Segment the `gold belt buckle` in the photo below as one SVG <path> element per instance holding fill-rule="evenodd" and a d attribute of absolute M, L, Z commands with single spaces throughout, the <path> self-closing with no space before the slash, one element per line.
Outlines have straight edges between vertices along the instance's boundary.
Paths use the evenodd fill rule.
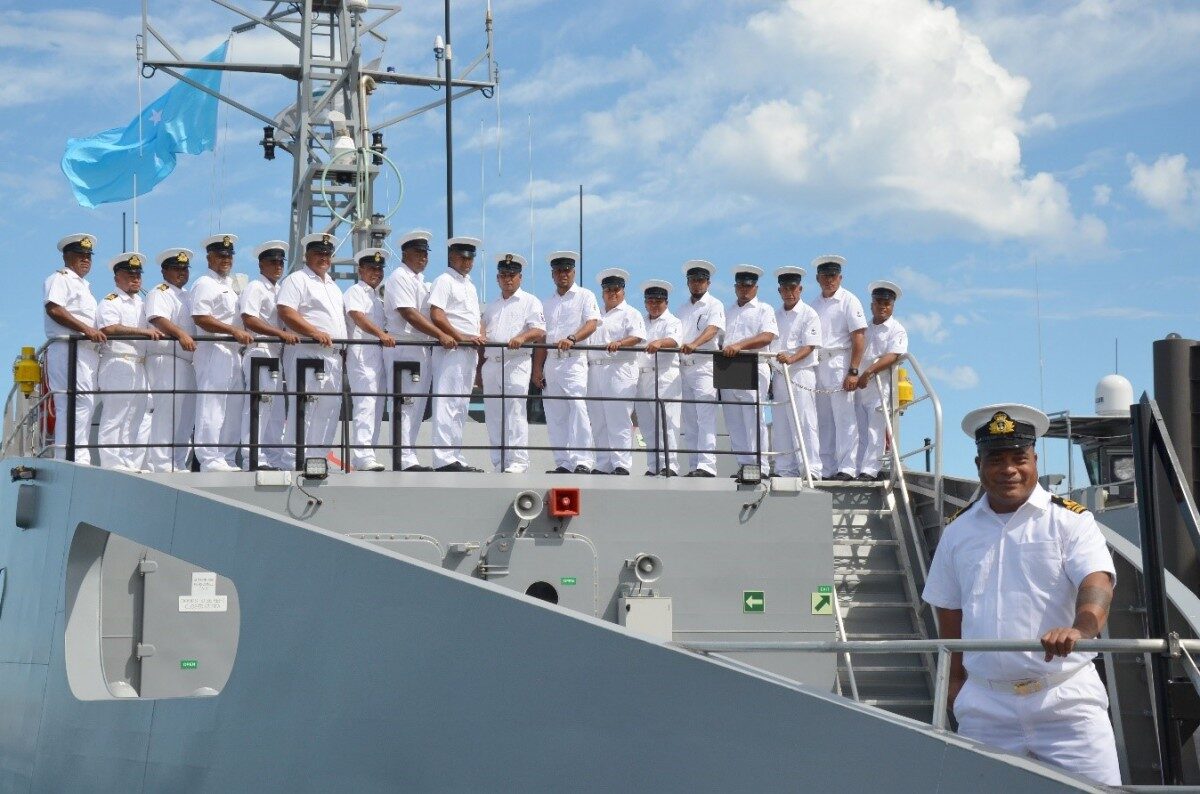
<path fill-rule="evenodd" d="M 1041 679 L 1026 679 L 1013 683 L 1013 690 L 1015 694 L 1023 696 L 1036 693 L 1044 689 L 1044 685 Z"/>

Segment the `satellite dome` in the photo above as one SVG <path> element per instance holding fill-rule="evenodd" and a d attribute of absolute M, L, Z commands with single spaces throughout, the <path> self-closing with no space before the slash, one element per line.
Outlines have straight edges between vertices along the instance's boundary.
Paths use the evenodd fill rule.
<path fill-rule="evenodd" d="M 1133 389 L 1129 380 L 1119 374 L 1111 374 L 1102 377 L 1095 388 L 1094 409 L 1097 415 L 1104 416 L 1129 416 L 1130 406 L 1133 402 Z"/>

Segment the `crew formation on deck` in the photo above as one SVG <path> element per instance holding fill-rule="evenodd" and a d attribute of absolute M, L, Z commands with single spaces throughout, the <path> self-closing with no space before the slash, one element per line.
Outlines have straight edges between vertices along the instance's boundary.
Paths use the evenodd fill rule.
<path fill-rule="evenodd" d="M 192 452 L 201 471 L 294 469 L 303 459 L 327 456 L 336 438 L 343 396 L 349 394 L 348 445 L 355 470 L 383 471 L 376 450 L 389 447 L 403 471 L 477 472 L 462 452 L 471 389 L 481 385 L 493 468 L 518 474 L 529 468 L 527 399 L 532 385 L 541 391 L 556 472 L 628 475 L 634 470 L 635 420 L 646 442 L 645 475 L 715 477 L 719 406 L 738 465 L 761 463 L 764 474 L 844 480 L 879 480 L 886 443 L 892 367 L 908 351 L 905 329 L 891 314 L 902 289 L 891 281 L 872 281 L 869 318 L 860 300 L 841 286 L 844 258 L 830 255 L 812 260 L 820 290 L 810 305 L 801 301 L 805 268 L 785 265 L 773 273 L 782 305 L 774 309 L 758 297 L 763 268 L 743 264 L 731 269 L 735 300 L 724 306 L 708 292 L 718 269 L 705 259 L 684 263 L 685 296 L 672 307 L 672 283 L 650 280 L 637 287 L 645 315 L 626 301 L 631 275 L 616 267 L 598 273 L 601 298 L 576 282 L 577 252 L 555 251 L 548 258 L 554 289 L 543 301 L 520 288 L 529 263 L 517 253 L 502 253 L 494 264 L 500 295 L 484 306 L 470 276 L 482 241 L 467 236 L 447 240 L 447 268 L 428 275 L 431 233 L 416 229 L 399 239 L 400 261 L 387 276 L 389 250 L 369 247 L 353 254 L 358 280 L 343 293 L 330 273 L 336 240 L 326 233 L 301 239 L 304 266 L 285 276 L 289 244 L 271 239 L 253 249 L 259 275 L 240 289 L 232 274 L 238 237 L 220 232 L 201 241 L 208 269 L 189 285 L 194 255 L 188 248 L 168 248 L 156 256 L 163 283 L 142 290 L 143 254 L 123 251 L 108 262 L 116 290 L 97 303 L 87 281 L 97 240 L 90 234 L 71 234 L 59 241 L 63 265 L 44 282 L 45 330 L 51 340 L 77 334 L 72 383 L 68 343 L 52 340 L 46 354 L 48 385 L 53 396 L 55 456 L 67 456 L 68 390 L 74 389 L 73 446 L 88 463 L 89 428 L 99 409 L 99 464 L 121 470 L 166 471 L 186 469 Z M 748 376 L 758 388 L 719 388 L 715 372 L 741 353 L 756 356 Z M 421 465 L 417 437 L 431 399 L 432 466 Z M 393 440 L 379 433 L 394 394 L 400 399 Z"/>

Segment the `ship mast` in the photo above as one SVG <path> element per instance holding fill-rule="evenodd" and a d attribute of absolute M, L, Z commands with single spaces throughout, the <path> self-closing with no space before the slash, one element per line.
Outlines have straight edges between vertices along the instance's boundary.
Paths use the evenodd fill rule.
<path fill-rule="evenodd" d="M 445 39 L 438 35 L 434 49 L 435 75 L 402 74 L 363 62 L 363 44 L 369 37 L 387 43 L 380 26 L 401 11 L 399 6 L 360 0 L 265 0 L 239 5 L 229 0 L 210 1 L 247 19 L 230 30 L 234 35 L 262 27 L 273 31 L 299 48 L 297 64 L 215 63 L 184 60 L 179 52 L 151 22 L 148 0 L 142 0 L 142 40 L 163 50 L 142 60 L 142 76 L 151 77 L 158 69 L 263 122 L 264 135 L 259 142 L 265 158 L 272 161 L 280 148 L 293 157 L 289 242 L 292 252 L 298 251 L 300 239 L 312 232 L 328 232 L 341 240 L 349 236 L 349 245 L 340 245 L 331 274 L 338 278 L 354 278 L 353 250 L 381 245 L 390 232 L 388 218 L 395 208 L 376 208 L 373 185 L 382 171 L 399 168 L 386 154 L 383 129 L 441 106 L 446 106 L 447 223 L 451 235 L 453 220 L 452 102 L 475 92 L 491 97 L 498 81 L 498 69 L 493 59 L 492 16 L 489 1 L 485 19 L 486 44 L 483 52 L 453 77 L 451 71 L 449 1 L 446 2 Z M 296 102 L 273 116 L 250 107 L 221 91 L 212 91 L 190 79 L 183 73 L 190 68 L 277 75 L 296 82 Z M 419 86 L 443 92 L 437 100 L 376 123 L 369 115 L 369 97 L 380 85 Z M 480 65 L 485 65 L 484 80 L 468 79 Z M 293 270 L 302 259 L 293 254 Z"/>

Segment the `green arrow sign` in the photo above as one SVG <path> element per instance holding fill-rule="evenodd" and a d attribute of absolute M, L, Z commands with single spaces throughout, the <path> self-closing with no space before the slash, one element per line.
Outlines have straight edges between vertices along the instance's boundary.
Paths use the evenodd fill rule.
<path fill-rule="evenodd" d="M 742 597 L 743 613 L 761 613 L 765 612 L 765 591 L 743 591 Z"/>
<path fill-rule="evenodd" d="M 832 599 L 833 597 L 831 593 L 815 592 L 811 594 L 811 615 L 833 615 L 833 610 Z"/>

